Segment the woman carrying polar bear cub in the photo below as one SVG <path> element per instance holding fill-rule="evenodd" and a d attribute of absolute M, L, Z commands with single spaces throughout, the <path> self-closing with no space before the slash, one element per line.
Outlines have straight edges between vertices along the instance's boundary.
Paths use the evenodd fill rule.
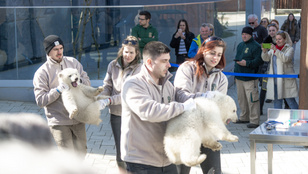
<path fill-rule="evenodd" d="M 205 96 L 210 97 L 214 94 L 210 91 L 218 91 L 224 94 L 227 94 L 228 85 L 228 81 L 226 76 L 221 72 L 226 65 L 225 55 L 224 55 L 226 48 L 226 44 L 220 37 L 211 36 L 203 42 L 197 53 L 195 57 L 183 63 L 178 69 L 175 78 L 174 82 L 174 86 L 180 89 L 179 91 L 186 94 L 181 96 Z M 206 154 L 206 160 L 200 164 L 203 172 L 204 173 L 208 173 L 209 170 L 213 171 L 220 174 L 221 172 L 220 155 L 220 151 L 212 151 L 211 149 L 201 146 L 201 153 Z M 188 174 L 190 170 L 190 167 L 184 166 L 186 165 L 181 165 L 181 174 Z M 185 101 L 187 99 L 181 99 Z"/>

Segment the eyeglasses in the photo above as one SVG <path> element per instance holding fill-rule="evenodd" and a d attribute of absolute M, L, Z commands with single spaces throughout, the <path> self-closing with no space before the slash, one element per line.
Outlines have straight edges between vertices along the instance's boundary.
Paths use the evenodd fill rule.
<path fill-rule="evenodd" d="M 257 22 L 257 19 L 253 22 L 252 22 L 247 23 L 251 25 L 255 24 L 256 20 Z"/>
<path fill-rule="evenodd" d="M 267 21 L 261 21 L 261 23 L 267 23 Z"/>
<path fill-rule="evenodd" d="M 138 17 L 139 18 L 137 19 L 142 21 L 147 19 L 142 19 Z"/>
<path fill-rule="evenodd" d="M 124 40 L 123 44 L 126 44 L 131 43 L 132 45 L 136 45 L 137 43 L 137 41 L 133 40 Z"/>
<path fill-rule="evenodd" d="M 218 40 L 218 41 L 222 41 L 224 40 L 219 37 L 215 36 L 212 36 L 210 37 L 203 42 L 202 44 L 203 46 L 208 42 Z"/>

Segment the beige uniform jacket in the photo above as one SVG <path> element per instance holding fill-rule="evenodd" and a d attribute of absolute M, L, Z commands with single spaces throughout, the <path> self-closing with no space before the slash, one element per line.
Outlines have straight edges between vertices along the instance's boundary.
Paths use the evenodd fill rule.
<path fill-rule="evenodd" d="M 121 139 L 121 156 L 124 161 L 160 167 L 166 166 L 171 164 L 165 154 L 163 143 L 163 139 L 166 128 L 166 121 L 177 116 L 183 112 L 184 108 L 183 104 L 175 102 L 175 89 L 168 79 L 172 76 L 169 72 L 166 77 L 161 79 L 161 85 L 156 85 L 153 80 L 144 64 L 142 66 L 140 73 L 129 78 L 124 83 L 121 95 L 122 97 L 122 116 Z"/>
<path fill-rule="evenodd" d="M 110 96 L 111 104 L 110 102 L 109 108 L 109 112 L 114 115 L 121 116 L 121 89 L 124 82 L 129 76 L 134 75 L 140 72 L 141 67 L 142 63 L 135 64 L 127 67 L 123 70 L 117 60 L 114 60 L 109 63 L 103 86 L 104 90 L 101 94 L 105 96 Z"/>
<path fill-rule="evenodd" d="M 45 113 L 49 126 L 54 125 L 69 125 L 78 124 L 79 122 L 73 119 L 73 120 L 69 118 L 69 114 L 65 108 L 63 104 L 62 99 L 60 93 L 55 89 L 59 86 L 58 79 L 58 73 L 62 70 L 66 68 L 73 68 L 77 69 L 81 77 L 82 83 L 86 85 L 90 85 L 90 80 L 86 73 L 83 69 L 82 65 L 76 59 L 72 57 L 68 57 L 64 56 L 62 62 L 58 63 L 47 56 L 47 61 L 35 72 L 33 80 L 35 98 L 36 102 L 39 107 L 44 107 Z"/>
<path fill-rule="evenodd" d="M 181 65 L 178 69 L 175 76 L 174 85 L 177 89 L 179 94 L 180 93 L 185 93 L 185 95 L 179 95 L 179 97 L 181 96 L 180 102 L 181 101 L 185 101 L 189 98 L 191 97 L 195 98 L 196 97 L 200 97 L 202 93 L 204 93 L 208 91 L 219 91 L 225 94 L 227 94 L 228 84 L 228 80 L 227 78 L 220 69 L 215 69 L 214 67 L 213 71 L 207 74 L 211 74 L 207 77 L 204 73 L 201 78 L 198 79 L 196 75 L 196 66 L 195 61 L 187 61 L 182 64 Z"/>

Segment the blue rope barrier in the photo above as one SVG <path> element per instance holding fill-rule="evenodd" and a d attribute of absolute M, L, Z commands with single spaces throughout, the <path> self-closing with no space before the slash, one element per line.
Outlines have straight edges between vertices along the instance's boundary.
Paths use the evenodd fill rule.
<path fill-rule="evenodd" d="M 295 75 L 291 74 L 258 74 L 244 73 L 240 73 L 226 72 L 222 72 L 226 75 L 236 76 L 251 77 L 260 77 L 275 78 L 299 78 L 299 75 L 297 74 L 293 74 Z"/>
<path fill-rule="evenodd" d="M 297 74 L 256 74 L 246 73 L 242 73 L 226 72 L 222 72 L 226 75 L 236 76 L 249 77 L 258 77 L 275 78 L 299 78 L 299 75 Z M 169 64 L 173 67 L 180 67 L 178 66 L 180 65 L 171 63 Z"/>
<path fill-rule="evenodd" d="M 171 63 L 169 64 L 173 67 L 180 67 L 178 66 L 180 65 Z"/>

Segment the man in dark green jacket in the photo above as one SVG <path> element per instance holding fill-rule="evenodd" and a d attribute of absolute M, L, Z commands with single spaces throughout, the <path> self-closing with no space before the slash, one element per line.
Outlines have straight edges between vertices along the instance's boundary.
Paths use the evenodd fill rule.
<path fill-rule="evenodd" d="M 145 45 L 150 42 L 153 41 L 158 41 L 158 33 L 155 27 L 154 27 L 149 23 L 151 18 L 151 14 L 147 11 L 141 11 L 139 14 L 138 21 L 139 19 L 139 24 L 132 28 L 132 32 L 131 35 L 136 37 L 137 39 L 138 37 L 140 51 L 142 56 L 142 51 Z"/>
<path fill-rule="evenodd" d="M 246 126 L 249 128 L 255 128 L 259 126 L 260 114 L 260 107 L 258 87 L 258 77 L 251 77 L 235 76 L 235 80 L 237 88 L 238 100 L 239 105 L 241 110 L 241 114 L 237 123 L 251 123 Z M 242 38 L 243 42 L 240 43 L 237 47 L 237 51 L 235 60 L 234 71 L 236 73 L 247 73 L 254 74 L 258 72 L 258 67 L 264 63 L 261 57 L 261 46 L 252 38 L 252 34 L 253 30 L 251 27 L 244 27 L 242 31 Z"/>

